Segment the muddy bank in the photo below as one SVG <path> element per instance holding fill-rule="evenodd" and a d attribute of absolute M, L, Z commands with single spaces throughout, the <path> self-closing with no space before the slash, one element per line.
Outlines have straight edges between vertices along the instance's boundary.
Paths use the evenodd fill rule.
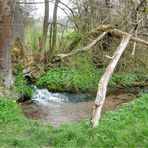
<path fill-rule="evenodd" d="M 80 102 L 75 103 L 73 102 L 64 102 L 54 103 L 50 103 L 46 106 L 36 106 L 32 104 L 21 103 L 20 105 L 23 113 L 26 116 L 31 119 L 39 120 L 45 123 L 49 123 L 53 125 L 54 126 L 58 126 L 62 124 L 69 123 L 76 123 L 81 121 L 87 118 L 91 117 L 92 113 L 92 108 L 94 104 L 94 99 L 90 101 L 91 100 Z M 107 96 L 105 104 L 102 111 L 102 114 L 104 114 L 108 111 L 114 110 L 120 107 L 122 104 L 127 102 L 135 98 L 136 98 L 137 94 L 135 93 L 125 93 L 117 92 L 114 94 L 109 94 L 109 96 Z"/>

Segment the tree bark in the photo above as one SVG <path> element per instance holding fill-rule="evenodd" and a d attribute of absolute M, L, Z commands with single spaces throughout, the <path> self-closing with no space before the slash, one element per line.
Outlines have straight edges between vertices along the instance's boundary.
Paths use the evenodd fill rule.
<path fill-rule="evenodd" d="M 60 1 L 61 0 L 55 0 L 54 8 L 53 15 L 53 23 L 52 21 L 51 26 L 50 35 L 51 33 L 50 38 L 51 36 L 50 41 L 50 45 L 51 49 L 50 47 L 48 54 L 49 58 L 50 61 L 52 59 L 54 50 L 56 47 L 57 33 L 57 15 L 58 5 Z"/>
<path fill-rule="evenodd" d="M 0 63 L 0 75 L 1 77 L 4 82 L 5 87 L 10 88 L 13 82 L 12 80 L 12 76 L 11 61 L 10 49 L 11 33 L 11 21 L 10 8 L 7 6 L 6 5 L 4 0 L 1 0 L 0 3 L 0 17 L 1 15 L 0 20 L 0 60 L 1 58 Z"/>
<path fill-rule="evenodd" d="M 101 115 L 101 111 L 104 104 L 106 95 L 107 87 L 109 81 L 116 66 L 121 56 L 128 44 L 130 39 L 130 35 L 126 36 L 123 36 L 123 38 L 120 44 L 116 50 L 113 56 L 113 58 L 107 68 L 106 71 L 102 77 L 98 85 L 98 90 L 95 102 L 95 106 L 94 107 L 92 121 L 93 127 L 95 127 L 99 124 L 99 120 Z"/>
<path fill-rule="evenodd" d="M 44 50 L 45 50 L 46 46 L 47 35 L 48 29 L 49 13 L 49 1 L 47 0 L 45 0 L 45 10 L 44 19 L 43 30 L 42 41 L 42 45 L 41 49 Z"/>

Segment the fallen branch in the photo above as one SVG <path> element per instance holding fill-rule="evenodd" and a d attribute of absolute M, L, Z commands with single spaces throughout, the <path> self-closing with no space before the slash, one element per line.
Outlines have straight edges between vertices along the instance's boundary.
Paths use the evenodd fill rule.
<path fill-rule="evenodd" d="M 62 59 L 76 55 L 80 53 L 86 52 L 94 49 L 92 48 L 94 47 L 109 33 L 116 37 L 121 38 L 124 36 L 126 36 L 129 34 L 127 33 L 117 29 L 115 29 L 110 25 L 103 25 L 99 27 L 89 33 L 88 32 L 88 36 L 92 36 L 96 35 L 95 36 L 99 34 L 97 33 L 103 32 L 100 36 L 93 41 L 88 46 L 78 49 L 72 51 L 72 52 L 65 54 L 60 54 L 55 57 L 52 62 L 47 65 L 50 67 L 50 65 L 54 65 L 52 64 L 60 61 L 62 60 L 60 59 Z M 148 41 L 143 40 L 136 37 L 132 37 L 131 35 L 130 40 L 132 41 L 142 43 L 145 45 L 148 45 Z M 113 59 L 115 58 L 113 57 L 111 57 L 107 55 L 106 57 L 112 60 Z"/>
<path fill-rule="evenodd" d="M 100 32 L 108 32 L 114 36 L 117 37 L 121 38 L 126 35 L 126 36 L 129 34 L 118 29 L 113 28 L 111 25 L 103 25 L 101 26 L 100 26 L 94 30 L 92 30 L 89 34 L 89 35 L 98 34 Z M 146 41 L 137 37 L 133 37 L 131 36 L 130 40 L 138 43 L 142 43 L 146 45 L 148 45 L 148 41 Z"/>
<path fill-rule="evenodd" d="M 78 49 L 74 50 L 71 52 L 70 53 L 57 55 L 58 57 L 62 59 L 68 57 L 76 55 L 80 53 L 88 51 L 93 49 L 93 48 L 97 43 L 98 45 L 98 42 L 102 40 L 108 32 L 103 32 L 103 34 L 102 34 L 92 42 L 92 43 L 85 47 Z"/>
<path fill-rule="evenodd" d="M 121 38 L 124 36 L 128 36 L 128 33 L 122 31 L 117 29 L 114 29 L 112 26 L 108 25 L 104 26 L 106 25 L 103 25 L 89 33 L 89 35 L 98 34 L 99 32 L 103 32 L 99 37 L 94 40 L 91 44 L 85 47 L 78 49 L 72 51 L 72 52 L 65 54 L 60 54 L 56 56 L 61 59 L 63 59 L 64 58 L 73 56 L 83 52 L 86 52 L 93 49 L 94 46 L 105 37 L 105 35 L 109 33 L 116 37 Z M 132 37 L 131 35 L 130 40 L 134 42 L 141 43 L 148 46 L 148 41 L 146 41 L 142 39 L 136 37 Z"/>
<path fill-rule="evenodd" d="M 120 44 L 116 50 L 113 56 L 113 58 L 107 68 L 106 71 L 100 80 L 99 84 L 98 85 L 98 90 L 95 102 L 95 106 L 94 107 L 92 121 L 93 127 L 95 127 L 99 124 L 99 120 L 101 115 L 101 111 L 104 104 L 106 95 L 107 87 L 109 81 L 116 66 L 121 56 L 128 44 L 131 37 L 130 35 L 126 36 L 123 36 L 123 38 Z"/>
<path fill-rule="evenodd" d="M 109 31 L 111 34 L 117 37 L 123 38 L 121 37 L 126 36 L 129 34 L 127 33 L 117 29 L 113 29 Z M 130 40 L 135 42 L 144 44 L 148 46 L 148 41 L 146 41 L 142 39 L 135 37 L 133 37 L 131 36 Z"/>

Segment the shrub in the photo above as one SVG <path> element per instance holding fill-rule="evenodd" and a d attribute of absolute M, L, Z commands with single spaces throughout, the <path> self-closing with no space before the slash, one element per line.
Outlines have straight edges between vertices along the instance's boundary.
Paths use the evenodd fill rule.
<path fill-rule="evenodd" d="M 16 76 L 16 81 L 15 85 L 14 90 L 15 91 L 20 94 L 27 96 L 31 96 L 32 94 L 32 89 L 27 83 L 27 82 L 23 76 L 23 73 L 19 73 L 17 77 Z"/>

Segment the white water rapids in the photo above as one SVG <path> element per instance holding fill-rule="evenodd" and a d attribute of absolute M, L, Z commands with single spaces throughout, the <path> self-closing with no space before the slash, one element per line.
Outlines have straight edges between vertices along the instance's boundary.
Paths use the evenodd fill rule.
<path fill-rule="evenodd" d="M 87 94 L 80 94 L 64 93 L 56 93 L 48 91 L 48 89 L 44 88 L 45 89 L 40 89 L 35 86 L 32 85 L 33 90 L 32 101 L 36 104 L 40 106 L 48 106 L 50 104 L 55 103 L 53 104 L 58 104 L 62 102 L 82 102 L 86 101 L 93 98 L 91 97 L 93 96 L 91 96 Z"/>
<path fill-rule="evenodd" d="M 31 86 L 33 87 L 33 93 L 32 97 L 33 103 L 34 101 L 37 105 L 41 105 L 46 106 L 50 103 L 57 103 L 64 102 L 68 102 L 68 97 L 65 95 L 61 93 L 53 93 L 48 91 L 48 89 L 39 89 L 35 86 Z"/>

